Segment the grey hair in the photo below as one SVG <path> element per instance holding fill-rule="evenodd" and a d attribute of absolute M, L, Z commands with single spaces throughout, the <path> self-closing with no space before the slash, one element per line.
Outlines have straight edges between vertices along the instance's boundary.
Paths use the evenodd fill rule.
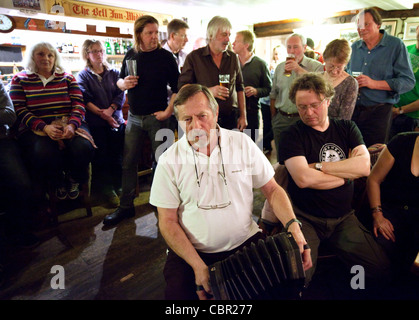
<path fill-rule="evenodd" d="M 306 38 L 302 35 L 297 33 L 295 33 L 291 34 L 286 40 L 286 44 L 287 43 L 289 39 L 293 37 L 297 37 L 300 38 L 302 44 L 304 47 L 307 43 L 307 42 Z"/>
<path fill-rule="evenodd" d="M 219 16 L 214 16 L 210 21 L 208 24 L 207 28 L 206 37 L 207 43 L 217 35 L 218 30 L 225 31 L 229 31 L 233 28 L 230 22 L 227 18 Z"/>
<path fill-rule="evenodd" d="M 187 101 L 189 99 L 197 94 L 201 92 L 205 95 L 209 102 L 209 106 L 215 116 L 217 113 L 218 108 L 218 104 L 216 100 L 210 90 L 205 86 L 198 84 L 185 84 L 179 91 L 176 96 L 174 103 L 174 112 L 177 119 L 178 119 L 178 106 L 184 105 Z"/>
<path fill-rule="evenodd" d="M 44 48 L 48 49 L 51 53 L 53 53 L 55 57 L 54 66 L 52 72 L 56 72 L 61 73 L 65 72 L 65 68 L 62 63 L 62 59 L 59 53 L 55 47 L 51 44 L 48 42 L 39 42 L 31 47 L 26 53 L 24 67 L 25 65 L 25 69 L 33 73 L 34 73 L 38 72 L 34 58 L 34 56 L 35 52 L 39 50 Z"/>

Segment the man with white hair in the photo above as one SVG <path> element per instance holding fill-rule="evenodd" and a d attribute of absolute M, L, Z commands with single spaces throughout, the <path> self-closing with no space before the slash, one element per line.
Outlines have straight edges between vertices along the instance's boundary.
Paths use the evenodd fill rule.
<path fill-rule="evenodd" d="M 245 129 L 247 124 L 243 79 L 237 55 L 233 52 L 227 49 L 229 44 L 232 26 L 228 19 L 223 17 L 215 16 L 210 21 L 207 28 L 207 39 L 208 45 L 191 52 L 187 57 L 178 81 L 178 89 L 180 89 L 186 84 L 196 83 L 207 86 L 216 99 L 220 109 L 218 122 L 222 128 L 231 129 L 237 128 L 241 131 Z M 228 75 L 229 83 L 227 87 L 220 86 L 219 75 Z"/>
<path fill-rule="evenodd" d="M 272 89 L 270 95 L 270 102 L 272 118 L 272 127 L 277 155 L 279 154 L 279 139 L 281 132 L 297 122 L 300 118 L 296 106 L 289 98 L 289 90 L 294 80 L 301 75 L 308 72 L 320 72 L 324 69 L 322 64 L 316 60 L 309 58 L 304 55 L 307 46 L 305 37 L 300 34 L 291 34 L 286 41 L 286 46 L 287 54 L 294 54 L 294 60 L 290 59 L 281 63 L 276 67 L 272 85 Z"/>

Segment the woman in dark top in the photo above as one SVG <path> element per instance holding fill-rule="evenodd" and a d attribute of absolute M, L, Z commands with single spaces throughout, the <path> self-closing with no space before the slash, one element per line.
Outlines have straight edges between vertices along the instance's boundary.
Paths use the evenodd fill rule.
<path fill-rule="evenodd" d="M 384 246 L 393 262 L 396 272 L 400 274 L 405 272 L 412 265 L 419 250 L 419 205 L 418 201 L 419 185 L 419 132 L 410 132 L 396 135 L 383 150 L 367 181 L 367 189 L 373 220 L 373 231 L 379 242 Z"/>
<path fill-rule="evenodd" d="M 106 60 L 105 50 L 103 44 L 99 41 L 87 39 L 83 44 L 82 51 L 82 56 L 86 63 L 86 68 L 78 73 L 77 80 L 79 85 L 83 93 L 84 102 L 86 106 L 86 119 L 97 147 L 92 164 L 93 180 L 98 186 L 102 188 L 102 192 L 106 198 L 107 204 L 112 207 L 119 207 L 119 200 L 117 193 L 121 186 L 121 174 L 123 145 L 125 126 L 122 112 L 122 108 L 124 101 L 124 92 L 119 89 L 116 83 L 119 78 L 119 71 L 115 69 L 111 69 Z"/>
<path fill-rule="evenodd" d="M 335 90 L 335 94 L 329 106 L 329 117 L 341 119 L 351 120 L 355 105 L 358 92 L 358 85 L 356 79 L 344 71 L 345 68 L 350 58 L 351 52 L 351 48 L 347 40 L 343 39 L 335 39 L 327 45 L 323 55 L 325 66 L 324 78 L 331 83 Z"/>

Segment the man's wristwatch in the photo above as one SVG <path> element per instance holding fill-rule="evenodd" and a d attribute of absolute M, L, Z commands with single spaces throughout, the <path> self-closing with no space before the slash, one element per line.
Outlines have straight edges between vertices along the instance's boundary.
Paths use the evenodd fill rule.
<path fill-rule="evenodd" d="M 401 106 L 399 109 L 399 114 L 403 114 L 404 112 L 404 111 Z"/>
<path fill-rule="evenodd" d="M 322 163 L 320 162 L 315 164 L 315 169 L 319 171 L 322 171 Z"/>

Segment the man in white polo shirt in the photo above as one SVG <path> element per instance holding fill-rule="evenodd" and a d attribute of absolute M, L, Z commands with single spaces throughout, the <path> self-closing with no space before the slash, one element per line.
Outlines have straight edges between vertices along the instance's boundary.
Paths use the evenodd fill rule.
<path fill-rule="evenodd" d="M 180 89 L 175 102 L 175 113 L 182 128 L 186 134 L 160 157 L 154 178 L 150 196 L 150 203 L 158 208 L 159 228 L 169 247 L 164 273 L 167 285 L 166 290 L 166 299 L 206 299 L 211 292 L 208 265 L 224 259 L 244 246 L 263 237 L 261 231 L 252 218 L 253 198 L 253 188 L 260 188 L 268 200 L 273 205 L 275 214 L 293 235 L 300 248 L 305 270 L 311 267 L 310 249 L 303 249 L 306 242 L 285 191 L 275 181 L 273 168 L 264 155 L 249 137 L 242 133 L 221 128 L 217 125 L 218 105 L 211 92 L 204 86 L 197 84 L 190 84 Z"/>

